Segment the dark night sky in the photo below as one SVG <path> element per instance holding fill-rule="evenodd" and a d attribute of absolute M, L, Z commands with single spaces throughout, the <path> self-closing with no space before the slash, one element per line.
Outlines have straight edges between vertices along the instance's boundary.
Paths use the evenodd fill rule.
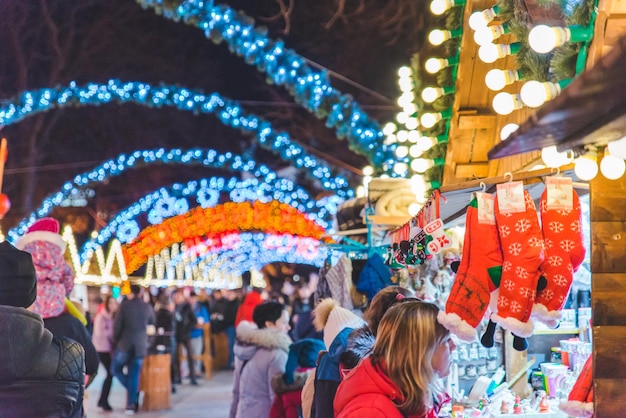
<path fill-rule="evenodd" d="M 275 129 L 285 130 L 302 145 L 316 149 L 319 159 L 329 155 L 341 161 L 336 172 L 348 177 L 355 187 L 361 179 L 345 167 L 362 168 L 368 161 L 349 150 L 347 141 L 338 139 L 321 121 L 293 103 L 293 99 L 283 88 L 266 84 L 264 75 L 229 53 L 225 45 L 215 45 L 198 29 L 165 19 L 129 0 L 34 1 L 4 0 L 0 5 L 3 24 L 0 28 L 0 98 L 8 99 L 21 91 L 70 83 L 103 82 L 109 79 L 175 84 L 210 93 L 215 91 L 228 98 L 243 101 L 246 110 L 271 120 Z M 10 142 L 3 187 L 14 205 L 2 224 L 5 231 L 38 206 L 44 198 L 78 173 L 86 172 L 106 159 L 136 150 L 163 147 L 205 147 L 239 154 L 250 148 L 255 138 L 224 126 L 212 115 L 195 115 L 170 109 L 154 109 L 132 104 L 113 105 L 51 111 L 3 128 L 2 135 Z M 382 124 L 391 119 L 397 111 L 397 68 L 409 62 L 411 54 L 420 48 L 423 29 L 424 4 L 395 0 L 362 1 L 363 10 L 350 9 L 356 2 L 346 2 L 346 17 L 325 28 L 340 4 L 337 0 L 295 1 L 288 34 L 284 34 L 285 19 L 266 20 L 278 12 L 277 0 L 226 1 L 233 9 L 242 9 L 258 23 L 268 25 L 270 38 L 285 38 L 286 47 L 390 99 L 384 100 L 333 77 L 332 84 L 344 93 L 352 94 L 367 112 Z M 88 204 L 96 211 L 113 212 L 124 207 L 161 185 L 215 175 L 230 176 L 236 174 L 203 169 L 159 167 L 127 173 L 95 188 L 96 198 Z M 253 157 L 276 170 L 288 166 L 275 155 L 257 147 Z M 320 190 L 299 176 L 314 196 Z"/>

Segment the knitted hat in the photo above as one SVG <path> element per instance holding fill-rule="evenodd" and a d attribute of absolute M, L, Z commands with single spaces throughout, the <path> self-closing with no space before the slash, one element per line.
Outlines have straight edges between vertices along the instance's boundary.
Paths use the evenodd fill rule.
<path fill-rule="evenodd" d="M 342 307 L 333 299 L 328 298 L 323 300 L 314 308 L 314 324 L 317 330 L 324 332 L 324 343 L 328 349 L 337 335 L 346 327 L 353 328 L 357 328 L 366 324 L 362 319 L 349 310 Z"/>
<path fill-rule="evenodd" d="M 16 243 L 16 247 L 19 249 L 23 249 L 32 242 L 37 241 L 45 241 L 50 242 L 58 246 L 63 253 L 66 247 L 66 243 L 59 233 L 60 229 L 59 223 L 56 219 L 49 217 L 45 217 L 36 221 L 28 228 L 27 233 L 20 238 Z"/>
<path fill-rule="evenodd" d="M 37 294 L 37 286 L 35 269 L 33 264 L 31 255 L 27 252 L 21 251 L 12 246 L 9 242 L 5 241 L 0 243 L 0 305 L 4 305 L 27 308 L 35 301 Z"/>
<path fill-rule="evenodd" d="M 283 377 L 283 381 L 287 384 L 293 383 L 294 379 L 294 373 L 297 367 L 302 367 L 311 368 L 316 366 L 317 357 L 319 352 L 324 350 L 325 346 L 322 340 L 310 338 L 306 338 L 293 343 L 289 349 L 288 357 Z"/>

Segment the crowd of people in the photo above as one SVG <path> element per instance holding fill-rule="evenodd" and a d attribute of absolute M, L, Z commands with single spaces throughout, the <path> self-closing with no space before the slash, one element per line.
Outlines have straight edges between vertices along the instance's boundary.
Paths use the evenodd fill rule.
<path fill-rule="evenodd" d="M 450 370 L 450 355 L 456 346 L 448 330 L 437 322 L 438 306 L 415 297 L 412 291 L 396 286 L 387 286 L 374 295 L 364 311 L 344 307 L 332 298 L 321 299 L 316 305 L 311 289 L 305 285 L 295 289 L 291 296 L 254 287 L 244 294 L 232 290 L 180 289 L 145 289 L 133 284 L 128 294 L 118 298 L 105 294 L 92 323 L 68 298 L 73 287 L 73 275 L 63 258 L 63 243 L 58 234 L 58 223 L 46 220 L 33 228 L 15 248 L 6 241 L 0 243 L 0 337 L 5 344 L 0 363 L 0 409 L 9 416 L 83 417 L 84 392 L 91 384 L 100 364 L 106 374 L 100 388 L 89 388 L 99 396 L 97 405 L 105 411 L 113 410 L 109 397 L 114 379 L 118 379 L 128 393 L 124 413 L 131 415 L 137 413 L 142 401 L 139 379 L 144 358 L 151 353 L 171 353 L 172 391 L 187 378 L 190 385 L 197 385 L 205 366 L 198 358 L 215 347 L 204 346 L 207 322 L 212 332 L 224 334 L 227 339 L 228 359 L 226 367 L 233 370 L 233 393 L 230 418 L 255 416 L 275 418 L 366 417 L 436 417 L 442 406 L 451 401 L 440 384 Z"/>

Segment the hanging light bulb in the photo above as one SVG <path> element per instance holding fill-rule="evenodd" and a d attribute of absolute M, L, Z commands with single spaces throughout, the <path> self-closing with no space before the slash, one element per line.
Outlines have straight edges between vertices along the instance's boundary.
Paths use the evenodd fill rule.
<path fill-rule="evenodd" d="M 406 122 L 409 116 L 407 113 L 404 112 L 400 112 L 396 115 L 396 119 L 398 123 L 403 124 Z"/>
<path fill-rule="evenodd" d="M 398 76 L 402 78 L 411 76 L 412 72 L 411 68 L 407 66 L 403 66 L 398 69 Z"/>
<path fill-rule="evenodd" d="M 393 169 L 395 174 L 402 176 L 406 175 L 406 174 L 408 170 L 408 165 L 405 163 L 401 162 L 397 162 L 394 166 L 394 168 Z"/>
<path fill-rule="evenodd" d="M 417 143 L 420 137 L 420 135 L 419 131 L 415 130 L 411 130 L 413 131 L 409 131 L 408 137 L 408 141 L 415 144 L 416 143 Z"/>
<path fill-rule="evenodd" d="M 492 103 L 495 112 L 501 115 L 507 115 L 511 113 L 515 110 L 521 109 L 524 106 L 520 98 L 519 94 L 512 94 L 504 92 L 500 92 L 494 96 Z"/>
<path fill-rule="evenodd" d="M 541 152 L 541 156 L 543 161 L 547 167 L 553 168 L 557 168 L 568 164 L 572 162 L 573 158 L 569 152 L 558 152 L 556 145 L 552 146 L 544 147 Z"/>
<path fill-rule="evenodd" d="M 404 77 L 399 79 L 398 84 L 402 92 L 410 92 L 413 88 L 413 82 L 411 78 L 409 77 Z"/>
<path fill-rule="evenodd" d="M 509 85 L 520 79 L 519 72 L 514 70 L 509 70 L 493 69 L 488 71 L 485 77 L 485 83 L 490 90 L 494 91 L 498 91 L 502 90 L 505 86 Z"/>
<path fill-rule="evenodd" d="M 429 58 L 425 63 L 425 68 L 428 73 L 434 74 L 438 72 L 442 69 L 446 67 L 454 65 L 458 65 L 459 61 L 458 55 L 444 59 L 442 58 Z"/>
<path fill-rule="evenodd" d="M 413 144 L 409 149 L 409 156 L 412 158 L 417 158 L 421 156 L 422 155 L 422 151 L 418 144 Z"/>
<path fill-rule="evenodd" d="M 420 120 L 421 124 L 424 128 L 431 128 L 438 122 L 443 119 L 451 118 L 451 112 L 449 109 L 442 112 L 434 113 L 425 113 L 421 116 Z"/>
<path fill-rule="evenodd" d="M 572 81 L 568 79 L 557 82 L 559 83 L 545 82 L 541 82 L 533 80 L 525 82 L 520 91 L 520 94 L 522 101 L 526 106 L 534 108 L 542 106 L 545 102 L 553 99 L 560 94 L 563 88 Z"/>
<path fill-rule="evenodd" d="M 418 140 L 418 145 L 421 151 L 426 151 L 436 145 L 440 143 L 444 143 L 448 142 L 448 137 L 444 135 L 440 135 L 442 136 L 432 137 L 421 137 L 419 141 Z"/>
<path fill-rule="evenodd" d="M 506 44 L 496 44 L 488 43 L 490 44 L 481 45 L 478 51 L 479 58 L 485 63 L 492 63 L 501 58 L 503 58 L 509 55 L 517 54 L 520 48 L 520 43 L 516 43 Z"/>
<path fill-rule="evenodd" d="M 444 158 L 427 159 L 421 158 L 416 158 L 411 163 L 411 167 L 415 172 L 420 173 L 424 173 L 429 169 L 436 166 L 442 166 L 446 163 Z"/>
<path fill-rule="evenodd" d="M 499 10 L 498 6 L 493 6 L 492 8 L 483 10 L 484 11 L 478 11 L 471 14 L 468 22 L 471 29 L 476 30 L 482 27 L 487 26 L 487 24 L 494 20 L 498 14 Z"/>
<path fill-rule="evenodd" d="M 510 32 L 507 25 L 494 25 L 492 26 L 488 26 L 482 27 L 475 31 L 473 38 L 477 45 L 485 45 L 491 43 L 505 34 Z"/>
<path fill-rule="evenodd" d="M 421 208 L 421 206 L 419 203 L 415 202 L 416 203 L 411 203 L 408 208 L 408 214 L 412 217 L 416 216 Z"/>
<path fill-rule="evenodd" d="M 462 29 L 450 30 L 446 30 L 434 29 L 429 33 L 428 37 L 430 44 L 434 46 L 438 46 L 442 44 L 446 41 L 454 37 L 459 37 L 462 33 Z"/>
<path fill-rule="evenodd" d="M 400 107 L 404 107 L 410 104 L 414 101 L 415 97 L 413 93 L 411 92 L 404 92 L 403 94 L 399 96 L 397 102 Z"/>
<path fill-rule="evenodd" d="M 356 193 L 355 193 L 357 198 L 366 196 L 366 190 L 364 186 L 363 185 L 359 185 L 356 189 Z"/>
<path fill-rule="evenodd" d="M 430 5 L 431 12 L 435 15 L 441 15 L 451 8 L 458 5 L 465 4 L 465 0 L 433 0 Z"/>
<path fill-rule="evenodd" d="M 622 177 L 626 170 L 626 164 L 624 160 L 618 157 L 608 154 L 605 149 L 605 155 L 604 155 L 600 164 L 600 170 L 604 177 L 610 180 L 616 180 Z"/>
<path fill-rule="evenodd" d="M 367 165 L 362 168 L 362 174 L 365 176 L 372 176 L 374 172 L 374 170 L 372 166 L 371 165 Z"/>
<path fill-rule="evenodd" d="M 410 132 L 414 130 L 419 126 L 419 122 L 416 118 L 411 117 L 406 121 L 405 126 L 409 131 Z"/>
<path fill-rule="evenodd" d="M 389 122 L 385 124 L 383 128 L 383 135 L 384 133 L 387 137 L 388 136 L 392 134 L 396 131 L 396 127 L 397 128 L 395 124 L 391 122 Z"/>
<path fill-rule="evenodd" d="M 519 125 L 514 123 L 511 123 L 504 125 L 500 132 L 500 137 L 502 141 L 507 140 L 509 136 L 519 128 Z"/>
<path fill-rule="evenodd" d="M 407 146 L 402 145 L 397 147 L 396 146 L 395 152 L 396 156 L 400 159 L 401 159 L 407 156 L 409 152 L 409 150 Z"/>
<path fill-rule="evenodd" d="M 589 181 L 596 177 L 598 172 L 597 155 L 595 152 L 590 152 L 586 154 L 577 158 L 575 162 L 574 172 L 578 178 L 584 181 Z"/>
<path fill-rule="evenodd" d="M 545 25 L 538 25 L 531 29 L 528 36 L 528 41 L 531 48 L 538 53 L 548 53 L 554 49 L 568 42 L 584 42 L 593 38 L 593 26 L 587 27 L 576 26 L 562 27 L 553 27 Z"/>
<path fill-rule="evenodd" d="M 626 159 L 626 135 L 622 138 L 614 141 L 612 141 L 607 144 L 607 148 L 611 155 L 624 159 Z"/>
<path fill-rule="evenodd" d="M 409 132 L 405 130 L 401 130 L 397 132 L 396 136 L 399 142 L 403 143 L 408 141 L 409 136 Z"/>
<path fill-rule="evenodd" d="M 425 87 L 421 94 L 422 99 L 427 103 L 432 103 L 437 99 L 447 94 L 453 93 L 456 89 L 453 87 L 451 87 Z"/>

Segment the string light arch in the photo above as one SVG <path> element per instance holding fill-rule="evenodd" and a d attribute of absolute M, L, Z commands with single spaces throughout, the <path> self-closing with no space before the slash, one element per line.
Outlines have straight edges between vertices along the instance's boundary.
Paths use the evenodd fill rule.
<path fill-rule="evenodd" d="M 115 236 L 121 243 L 127 243 L 136 238 L 141 229 L 137 218 L 146 212 L 149 224 L 155 225 L 170 217 L 184 214 L 192 207 L 198 205 L 204 208 L 215 206 L 219 202 L 220 192 L 228 192 L 231 201 L 236 203 L 258 200 L 265 203 L 274 200 L 288 204 L 300 211 L 307 213 L 308 217 L 328 231 L 332 230 L 332 218 L 343 199 L 333 196 L 326 197 L 318 200 L 313 200 L 306 191 L 289 180 L 280 178 L 267 182 L 251 179 L 242 180 L 235 178 L 212 177 L 208 179 L 194 180 L 184 184 L 177 183 L 160 189 L 144 196 L 128 207 L 119 212 L 110 222 L 97 232 L 97 236 L 91 238 L 86 241 L 80 254 L 80 261 L 90 258 L 97 247 L 102 246 Z"/>
<path fill-rule="evenodd" d="M 177 243 L 198 238 L 206 235 L 219 234 L 226 232 L 244 232 L 263 231 L 267 233 L 289 234 L 323 240 L 326 233 L 324 228 L 314 222 L 303 213 L 289 205 L 276 201 L 272 201 L 267 203 L 256 201 L 252 203 L 246 202 L 239 203 L 229 202 L 209 208 L 197 207 L 184 214 L 167 219 L 161 223 L 143 229 L 135 239 L 122 247 L 122 252 L 128 274 L 132 273 L 145 264 L 148 258 L 157 254 L 163 249 Z"/>
<path fill-rule="evenodd" d="M 283 40 L 274 40 L 268 37 L 266 28 L 256 27 L 254 19 L 240 11 L 236 11 L 224 4 L 216 4 L 211 0 L 166 1 L 160 0 L 136 0 L 142 7 L 173 21 L 180 22 L 196 27 L 203 31 L 206 37 L 217 44 L 225 42 L 232 53 L 243 58 L 246 63 L 255 66 L 259 72 L 267 73 L 267 82 L 284 86 L 299 104 L 319 118 L 326 119 L 326 125 L 330 128 L 334 128 L 339 138 L 347 138 L 351 149 L 367 158 L 376 169 L 396 177 L 393 168 L 397 160 L 394 153 L 395 145 L 384 143 L 385 138 L 379 125 L 366 114 L 352 97 L 331 86 L 328 75 L 324 70 L 313 70 L 307 61 L 293 50 L 285 47 Z"/>
<path fill-rule="evenodd" d="M 78 86 L 74 81 L 65 87 L 61 86 L 24 92 L 0 106 L 0 126 L 16 123 L 27 117 L 57 108 L 107 104 L 108 103 L 134 103 L 149 107 L 158 108 L 166 106 L 199 114 L 213 114 L 225 125 L 254 135 L 261 146 L 276 153 L 284 160 L 289 162 L 298 169 L 304 169 L 310 178 L 320 182 L 322 188 L 334 192 L 343 197 L 350 197 L 354 194 L 346 178 L 333 174 L 331 168 L 324 162 L 307 153 L 304 148 L 292 141 L 288 133 L 274 131 L 270 122 L 255 115 L 247 113 L 237 102 L 229 100 L 215 93 L 209 95 L 185 88 L 162 84 L 155 86 L 140 82 L 122 82 L 118 80 L 109 80 L 106 84 L 90 83 L 84 86 Z"/>
<path fill-rule="evenodd" d="M 161 149 L 152 150 L 137 150 L 130 154 L 121 154 L 116 158 L 107 161 L 88 172 L 75 176 L 73 180 L 67 182 L 62 186 L 61 190 L 46 197 L 40 206 L 16 226 L 9 231 L 7 235 L 10 241 L 14 242 L 21 236 L 26 233 L 28 229 L 37 219 L 49 215 L 54 208 L 58 206 L 66 199 L 80 190 L 102 182 L 109 178 L 120 175 L 128 169 L 134 169 L 153 164 L 172 164 L 195 165 L 238 171 L 251 174 L 256 178 L 266 183 L 271 183 L 278 178 L 277 174 L 264 165 L 258 165 L 253 161 L 246 161 L 240 156 L 229 152 L 221 154 L 212 149 L 196 148 L 187 150 L 177 149 Z"/>

